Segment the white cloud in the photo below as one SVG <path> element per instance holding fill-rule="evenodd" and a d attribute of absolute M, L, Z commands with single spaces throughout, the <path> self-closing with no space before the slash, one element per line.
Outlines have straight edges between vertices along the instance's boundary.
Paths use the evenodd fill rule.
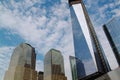
<path fill-rule="evenodd" d="M 14 0 L 10 0 L 10 4 L 5 2 L 6 1 L 3 1 L 4 5 L 1 4 L 0 7 L 0 28 L 6 28 L 12 30 L 14 34 L 17 34 L 21 36 L 25 41 L 29 43 L 34 47 L 35 47 L 38 52 L 43 55 L 45 55 L 47 51 L 51 48 L 55 48 L 59 50 L 63 53 L 65 61 L 65 71 L 68 78 L 68 80 L 72 80 L 71 75 L 69 61 L 69 55 L 73 55 L 74 53 L 73 45 L 72 34 L 70 18 L 69 7 L 67 3 L 67 0 L 61 0 L 62 3 L 60 4 L 54 5 L 49 8 L 49 10 L 48 10 L 43 7 L 41 7 L 41 4 L 44 4 L 46 0 L 24 0 L 24 2 L 20 1 L 16 2 Z M 98 4 L 98 0 L 97 1 L 95 0 L 93 1 L 87 0 L 87 7 L 90 8 L 95 6 L 95 11 L 98 12 L 92 15 L 91 13 L 91 17 L 95 25 L 95 26 L 100 24 L 104 22 L 104 19 L 103 21 L 101 20 L 106 16 L 102 14 L 105 12 L 103 11 L 108 7 L 106 6 L 102 6 L 104 7 L 99 9 Z M 37 70 L 42 70 L 43 68 L 44 67 L 40 65 L 43 64 L 43 62 L 39 60 L 37 60 Z M 115 8 L 113 12 L 117 14 L 114 15 L 118 15 L 118 8 L 116 11 Z M 39 3 L 39 6 L 37 7 L 33 6 L 37 3 Z M 104 17 L 103 18 L 97 17 L 99 16 L 103 16 Z M 113 7 L 113 4 L 110 4 L 111 7 Z M 10 8 L 14 8 L 13 9 L 11 12 Z M 48 15 L 49 15 L 49 17 L 45 16 Z M 9 4 L 9 6 L 7 5 Z M 117 5 L 119 5 L 118 3 Z"/>
<path fill-rule="evenodd" d="M 39 71 L 43 71 L 44 69 L 43 65 L 44 65 L 43 61 L 39 60 L 36 60 L 36 69 L 39 73 Z"/>
<path fill-rule="evenodd" d="M 114 17 L 116 17 L 120 16 L 120 9 L 115 9 L 111 12 L 115 13 Z"/>
<path fill-rule="evenodd" d="M 91 19 L 95 27 L 99 27 L 104 24 L 112 18 L 119 15 L 120 5 L 120 1 L 119 0 L 109 1 L 108 2 L 102 1 L 99 2 L 98 0 L 93 1 L 89 1 L 87 0 L 86 2 L 86 6 L 89 13 Z M 101 5 L 98 3 L 102 2 L 105 3 Z"/>
<path fill-rule="evenodd" d="M 16 34 L 20 35 L 25 41 L 29 43 L 34 47 L 35 47 L 39 54 L 45 55 L 47 51 L 51 48 L 55 48 L 61 51 L 63 55 L 65 58 L 64 63 L 65 61 L 65 72 L 68 79 L 69 80 L 71 80 L 71 72 L 69 62 L 69 55 L 72 55 L 73 53 L 73 46 L 72 33 L 70 20 L 70 16 L 68 6 L 64 1 L 63 4 L 56 5 L 51 6 L 50 11 L 52 12 L 48 13 L 47 12 L 45 8 L 37 7 L 33 7 L 34 3 L 32 3 L 32 0 L 28 0 L 24 2 L 26 3 L 20 2 L 16 2 L 12 1 L 11 4 L 15 4 L 13 6 L 14 8 L 12 12 L 11 10 L 6 8 L 2 5 L 0 5 L 0 10 L 3 12 L 0 12 L 0 24 L 1 24 L 0 28 L 6 28 L 12 30 L 13 33 Z M 43 68 L 43 62 L 39 60 L 37 60 L 37 62 L 36 69 L 41 71 Z M 51 14 L 51 16 L 47 17 L 46 14 Z M 31 7 L 28 11 L 26 9 L 28 8 Z M 8 4 L 4 3 L 5 6 L 8 6 L 6 5 Z M 25 13 L 25 15 L 22 14 Z M 25 5 L 26 4 L 28 5 Z M 20 10 L 22 11 L 19 11 Z"/>
<path fill-rule="evenodd" d="M 6 46 L 4 47 L 0 47 L 0 80 L 2 80 L 4 76 L 5 71 L 7 70 L 9 65 L 10 59 L 10 57 L 13 51 L 14 47 L 10 46 L 12 47 L 8 47 Z"/>

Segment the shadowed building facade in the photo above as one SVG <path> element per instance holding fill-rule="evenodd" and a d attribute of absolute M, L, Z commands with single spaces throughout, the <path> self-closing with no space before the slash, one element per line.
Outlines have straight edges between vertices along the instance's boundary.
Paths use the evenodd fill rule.
<path fill-rule="evenodd" d="M 105 74 L 94 80 L 120 80 L 120 68 L 118 68 Z"/>
<path fill-rule="evenodd" d="M 38 79 L 36 80 L 45 80 L 43 78 L 44 72 L 40 72 L 42 71 L 38 72 Z"/>
<path fill-rule="evenodd" d="M 116 17 L 114 18 L 103 26 L 103 29 L 106 35 L 112 49 L 117 60 L 117 62 L 119 65 L 120 67 L 120 16 L 118 17 Z M 115 57 L 111 57 L 113 58 Z M 112 60 L 113 60 L 114 59 L 112 59 Z M 110 62 L 109 61 L 109 63 L 110 63 Z"/>
<path fill-rule="evenodd" d="M 75 57 L 71 56 L 69 57 L 70 61 L 71 68 L 72 74 L 72 80 L 77 80 L 85 76 L 86 76 L 85 69 L 83 62 L 79 59 Z"/>
<path fill-rule="evenodd" d="M 53 49 L 52 49 L 49 51 L 48 52 L 45 56 L 44 63 L 44 80 L 67 80 L 66 75 L 65 77 L 64 66 L 63 56 L 62 56 L 60 51 Z"/>
<path fill-rule="evenodd" d="M 73 34 L 74 42 L 75 57 L 81 60 L 84 65 L 85 73 L 86 73 L 85 75 L 78 78 L 78 80 L 93 80 L 97 77 L 111 70 L 110 69 L 110 68 L 106 59 L 106 58 L 103 53 L 96 34 L 91 22 L 84 4 L 82 0 L 69 0 L 70 9 L 72 25 Z M 76 64 L 77 73 L 79 73 L 79 70 L 78 69 L 82 67 L 78 64 Z M 82 75 L 82 72 L 81 73 Z"/>
<path fill-rule="evenodd" d="M 19 46 L 15 48 L 13 54 L 12 53 L 10 64 L 8 69 L 5 74 L 4 79 L 5 80 L 37 80 L 37 72 L 35 71 L 36 57 L 35 49 L 30 45 L 25 43 L 21 44 Z"/>

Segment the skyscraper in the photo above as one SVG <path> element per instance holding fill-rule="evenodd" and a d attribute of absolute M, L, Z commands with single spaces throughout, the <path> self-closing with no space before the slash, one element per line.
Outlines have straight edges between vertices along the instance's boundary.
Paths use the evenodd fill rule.
<path fill-rule="evenodd" d="M 72 80 L 77 80 L 84 77 L 85 76 L 86 76 L 84 64 L 82 63 L 80 59 L 79 59 L 75 57 L 71 56 L 69 57 L 70 61 L 71 68 L 72 74 Z"/>
<path fill-rule="evenodd" d="M 66 76 L 65 78 L 64 65 L 63 56 L 62 56 L 60 51 L 53 49 L 52 49 L 49 51 L 48 52 L 45 56 L 44 63 L 44 80 L 67 80 Z"/>
<path fill-rule="evenodd" d="M 77 71 L 76 65 L 76 61 L 75 57 L 71 56 L 69 57 L 71 70 L 72 76 L 72 80 L 78 80 Z"/>
<path fill-rule="evenodd" d="M 44 73 L 40 71 L 39 73 L 38 71 L 38 79 L 36 80 L 44 80 L 43 77 Z"/>
<path fill-rule="evenodd" d="M 5 80 L 37 80 L 37 72 L 35 71 L 36 57 L 35 51 L 34 49 L 31 45 L 24 43 L 22 44 L 21 44 L 17 47 L 15 49 L 11 57 L 11 59 L 9 67 L 5 74 L 4 79 Z"/>
<path fill-rule="evenodd" d="M 109 71 L 110 70 L 108 65 L 107 64 L 107 60 L 106 62 L 105 57 L 102 52 L 101 47 L 100 45 L 94 29 L 91 22 L 86 9 L 84 4 L 82 0 L 69 0 L 70 10 L 71 14 L 72 26 L 74 42 L 75 56 L 76 57 L 82 61 L 85 67 L 86 76 L 84 76 L 84 79 L 84 80 L 93 79 L 98 76 L 103 74 Z M 87 76 L 89 76 L 89 78 L 85 78 Z M 91 74 L 92 77 L 90 77 Z M 81 80 L 83 79 L 82 77 Z M 76 65 L 77 67 L 77 64 Z"/>
<path fill-rule="evenodd" d="M 119 32 L 120 28 L 120 16 L 118 17 L 113 18 L 113 19 L 103 26 L 103 29 L 111 46 L 115 56 L 120 67 L 120 30 Z"/>

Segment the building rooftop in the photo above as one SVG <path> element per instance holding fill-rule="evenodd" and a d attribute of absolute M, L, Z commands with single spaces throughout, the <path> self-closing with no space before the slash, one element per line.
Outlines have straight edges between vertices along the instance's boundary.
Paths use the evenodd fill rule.
<path fill-rule="evenodd" d="M 69 5 L 77 4 L 82 2 L 82 0 L 69 0 Z"/>

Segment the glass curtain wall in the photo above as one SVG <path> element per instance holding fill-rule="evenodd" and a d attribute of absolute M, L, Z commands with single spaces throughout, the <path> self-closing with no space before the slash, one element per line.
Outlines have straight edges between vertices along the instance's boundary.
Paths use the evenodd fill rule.
<path fill-rule="evenodd" d="M 113 19 L 103 26 L 104 31 L 111 46 L 115 56 L 120 67 L 120 30 L 119 32 L 120 28 L 120 16 L 118 17 L 113 18 Z"/>

